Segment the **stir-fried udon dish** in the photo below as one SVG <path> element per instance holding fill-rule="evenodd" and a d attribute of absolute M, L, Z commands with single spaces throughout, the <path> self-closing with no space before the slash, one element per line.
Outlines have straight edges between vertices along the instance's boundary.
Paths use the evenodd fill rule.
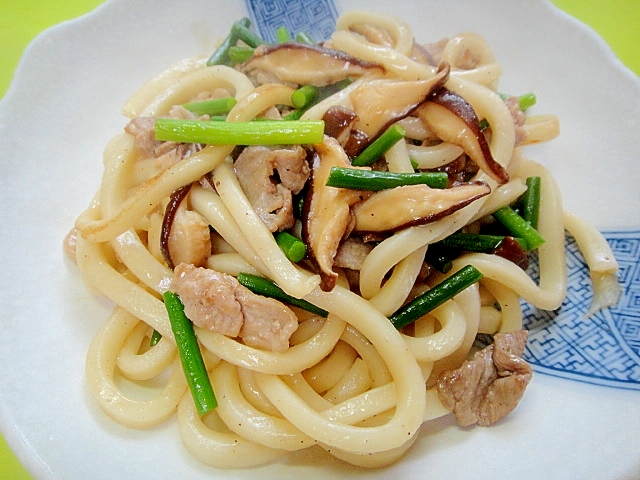
<path fill-rule="evenodd" d="M 547 168 L 526 154 L 528 144 L 550 141 L 560 133 L 558 117 L 532 113 L 536 92 L 502 92 L 499 84 L 502 67 L 483 38 L 473 33 L 454 33 L 446 39 L 418 39 L 403 20 L 370 12 L 352 11 L 340 16 L 333 36 L 321 43 L 302 32 L 277 31 L 278 43 L 265 43 L 252 29 L 248 19 L 239 19 L 209 58 L 185 58 L 145 84 L 123 105 L 123 128 L 105 148 L 100 189 L 64 241 L 88 286 L 112 300 L 115 308 L 88 348 L 85 377 L 96 401 L 110 418 L 128 427 L 142 429 L 176 418 L 184 447 L 201 462 L 219 468 L 244 468 L 267 463 L 296 450 L 314 448 L 361 467 L 381 467 L 397 461 L 410 449 L 424 423 L 449 414 L 459 425 L 480 428 L 496 423 L 515 410 L 533 376 L 531 367 L 523 358 L 527 340 L 521 307 L 523 301 L 545 310 L 559 309 L 566 295 L 565 231 L 575 237 L 590 271 L 594 296 L 586 317 L 618 301 L 617 262 L 598 230 L 563 209 L 560 190 Z"/>

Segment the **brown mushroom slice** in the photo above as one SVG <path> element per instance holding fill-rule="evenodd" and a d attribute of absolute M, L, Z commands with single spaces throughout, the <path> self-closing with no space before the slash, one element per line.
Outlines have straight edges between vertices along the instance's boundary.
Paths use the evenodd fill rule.
<path fill-rule="evenodd" d="M 348 157 L 335 138 L 325 136 L 323 143 L 314 146 L 315 152 L 310 163 L 312 168 L 311 179 L 304 203 L 302 229 L 302 235 L 308 249 L 308 254 L 320 270 L 321 284 L 322 291 L 330 291 L 334 288 L 338 275 L 333 270 L 334 261 L 340 242 L 350 230 L 353 224 L 353 220 L 350 207 L 362 199 L 363 192 L 359 191 L 326 186 L 326 181 L 332 166 L 351 167 Z"/>
<path fill-rule="evenodd" d="M 188 263 L 199 267 L 203 265 L 211 253 L 211 235 L 209 229 L 209 223 L 198 213 L 187 209 L 186 200 L 191 190 L 191 184 L 182 187 L 172 193 L 164 213 L 160 235 L 160 251 L 168 267 L 172 269 L 179 263 Z"/>
<path fill-rule="evenodd" d="M 211 255 L 211 237 L 209 224 L 204 217 L 197 212 L 188 209 L 182 204 L 176 212 L 168 241 L 168 249 L 171 254 L 171 259 L 174 264 L 187 263 L 200 267 L 205 265 L 208 257 Z"/>
<path fill-rule="evenodd" d="M 283 43 L 272 45 L 262 45 L 257 48 L 252 57 L 241 66 L 241 70 L 259 84 L 270 83 L 276 81 L 290 84 L 324 86 L 332 84 L 349 77 L 359 77 L 368 72 L 383 74 L 385 69 L 379 64 L 366 61 L 350 55 L 343 51 L 323 47 L 316 45 L 308 45 L 297 43 Z"/>
<path fill-rule="evenodd" d="M 484 181 L 458 184 L 446 189 L 433 189 L 426 185 L 413 185 L 403 186 L 377 192 L 353 208 L 353 213 L 355 217 L 355 231 L 364 232 L 372 232 L 393 231 L 412 226 L 421 225 L 435 221 L 453 213 L 480 198 L 490 193 L 490 188 Z"/>
<path fill-rule="evenodd" d="M 472 106 L 461 96 L 442 87 L 431 96 L 428 100 L 415 111 L 428 128 L 444 141 L 460 146 L 471 159 L 490 177 L 500 184 L 508 182 L 509 176 L 506 170 L 494 159 L 486 139 L 481 129 L 478 118 Z"/>
<path fill-rule="evenodd" d="M 353 158 L 359 154 L 370 142 L 370 137 L 363 132 L 354 128 L 358 116 L 353 111 L 338 105 L 330 107 L 325 113 L 322 118 L 325 123 L 324 134 L 337 139 L 340 144 L 349 158 Z"/>
<path fill-rule="evenodd" d="M 324 134 L 337 139 L 340 145 L 344 146 L 348 140 L 357 119 L 355 112 L 341 106 L 331 106 L 325 113 L 322 118 L 325 124 L 324 130 Z"/>
<path fill-rule="evenodd" d="M 187 209 L 186 201 L 192 185 L 188 184 L 173 192 L 165 210 L 160 237 L 160 251 L 168 266 L 172 269 L 179 263 L 186 263 L 198 266 L 204 265 L 211 252 L 211 236 L 208 222 L 199 213 Z"/>
<path fill-rule="evenodd" d="M 443 64 L 432 78 L 425 80 L 407 81 L 409 80 L 378 79 L 366 82 L 350 93 L 350 101 L 358 118 L 355 128 L 363 132 L 372 139 L 378 136 L 389 125 L 407 116 L 429 97 L 432 92 L 440 88 L 448 80 L 449 70 L 448 64 Z"/>

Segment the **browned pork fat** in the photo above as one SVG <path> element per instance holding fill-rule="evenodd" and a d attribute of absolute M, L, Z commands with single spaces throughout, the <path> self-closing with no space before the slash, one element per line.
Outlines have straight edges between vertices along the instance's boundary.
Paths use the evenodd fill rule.
<path fill-rule="evenodd" d="M 475 354 L 472 360 L 466 361 L 458 369 L 442 372 L 437 381 L 437 390 L 441 401 L 445 407 L 453 411 L 458 422 L 462 427 L 474 424 L 485 426 L 495 423 L 513 410 L 521 399 L 525 389 L 532 377 L 532 370 L 529 364 L 521 358 L 525 347 L 527 335 L 526 329 L 511 333 L 499 333 L 494 336 L 494 344 L 488 346 Z"/>
<path fill-rule="evenodd" d="M 234 163 L 234 169 L 243 190 L 255 210 L 271 232 L 289 229 L 295 224 L 292 194 L 300 193 L 310 173 L 305 150 L 299 146 L 283 149 L 271 149 L 261 146 L 246 147 Z"/>
<path fill-rule="evenodd" d="M 189 264 L 180 264 L 175 268 L 171 286 L 171 290 L 179 296 L 183 304 L 186 316 L 197 326 L 231 337 L 240 337 L 247 346 L 283 353 L 289 346 L 289 338 L 298 326 L 297 317 L 289 308 L 276 300 L 255 294 L 240 284 L 234 277 L 211 269 L 195 267 Z"/>

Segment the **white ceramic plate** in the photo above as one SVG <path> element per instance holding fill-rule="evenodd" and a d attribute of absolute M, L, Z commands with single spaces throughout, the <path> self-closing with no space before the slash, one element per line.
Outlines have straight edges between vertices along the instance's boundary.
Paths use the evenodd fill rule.
<path fill-rule="evenodd" d="M 627 329 L 602 327 L 614 336 L 625 335 L 626 363 L 618 363 L 609 386 L 597 375 L 565 374 L 561 358 L 546 366 L 551 375 L 538 372 L 517 410 L 504 421 L 490 428 L 460 429 L 448 418 L 427 424 L 413 449 L 397 466 L 381 471 L 362 472 L 325 457 L 311 458 L 305 452 L 254 470 L 228 472 L 211 469 L 192 459 L 181 444 L 175 420 L 144 432 L 126 429 L 105 418 L 91 397 L 84 383 L 84 357 L 90 341 L 112 308 L 109 302 L 86 291 L 74 264 L 62 256 L 61 240 L 90 200 L 100 183 L 102 147 L 126 122 L 118 112 L 125 99 L 143 82 L 180 58 L 211 53 L 215 40 L 224 35 L 232 21 L 247 13 L 244 2 L 112 0 L 87 16 L 49 30 L 28 48 L 10 89 L 0 105 L 0 200 L 3 210 L 1 243 L 2 275 L 0 292 L 3 308 L 0 331 L 0 426 L 12 448 L 35 476 L 45 478 L 325 478 L 330 475 L 346 478 L 555 478 L 639 478 L 640 399 L 638 366 L 638 304 L 629 304 Z M 567 208 L 604 229 L 624 232 L 630 246 L 637 245 L 640 227 L 640 134 L 640 81 L 617 61 L 602 41 L 590 30 L 542 1 L 470 0 L 390 2 L 365 0 L 337 2 L 337 11 L 364 7 L 398 15 L 409 22 L 420 41 L 431 41 L 466 29 L 478 32 L 488 40 L 505 69 L 501 89 L 512 93 L 535 92 L 539 100 L 535 112 L 559 114 L 562 127 L 561 137 L 547 145 L 529 148 L 529 155 L 550 167 L 559 181 Z M 627 293 L 640 282 L 637 274 L 626 283 Z M 638 272 L 637 252 L 626 269 Z M 284 2 L 262 2 L 263 6 L 277 8 Z M 296 22 L 294 8 L 285 12 Z M 603 348 L 596 339 L 591 347 Z M 588 351 L 588 343 L 577 348 Z"/>

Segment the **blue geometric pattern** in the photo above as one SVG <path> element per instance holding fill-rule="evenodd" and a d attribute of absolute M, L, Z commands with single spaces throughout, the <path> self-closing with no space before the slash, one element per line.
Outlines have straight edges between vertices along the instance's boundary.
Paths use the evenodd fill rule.
<path fill-rule="evenodd" d="M 266 42 L 276 42 L 275 31 L 284 25 L 293 37 L 300 32 L 305 32 L 318 42 L 329 38 L 335 29 L 335 23 L 338 13 L 332 0 L 246 0 L 247 7 L 253 25 Z"/>
<path fill-rule="evenodd" d="M 584 315 L 591 303 L 592 294 L 590 277 L 582 256 L 573 238 L 567 237 L 567 262 L 569 277 L 567 299 L 557 311 L 549 312 L 537 309 L 523 301 L 524 325 L 530 332 L 525 357 L 538 372 L 589 383 L 636 390 L 640 390 L 640 231 L 631 231 L 617 231 L 604 233 L 620 266 L 618 276 L 622 286 L 622 295 L 617 305 L 599 312 L 585 320 Z M 537 278 L 536 265 L 532 265 L 532 277 Z"/>

